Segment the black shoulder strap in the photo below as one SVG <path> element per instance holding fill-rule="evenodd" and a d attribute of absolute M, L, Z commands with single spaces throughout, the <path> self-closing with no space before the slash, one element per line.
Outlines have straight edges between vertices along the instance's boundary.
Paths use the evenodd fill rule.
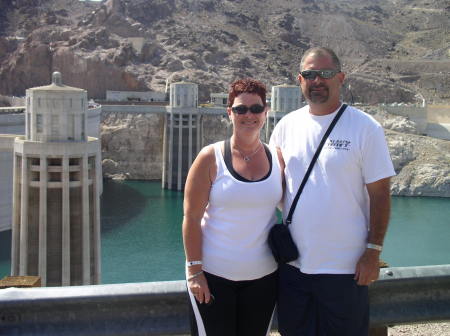
<path fill-rule="evenodd" d="M 223 154 L 225 163 L 231 162 L 231 148 L 230 139 L 226 139 L 224 142 L 224 152 Z"/>
<path fill-rule="evenodd" d="M 332 121 L 324 135 L 315 153 L 307 170 L 301 183 L 298 191 L 292 203 L 290 210 L 286 219 L 286 225 L 291 224 L 293 214 L 299 198 L 302 191 L 307 181 L 315 163 L 321 151 L 324 144 L 332 130 L 347 106 L 346 104 L 343 104 L 338 112 Z"/>

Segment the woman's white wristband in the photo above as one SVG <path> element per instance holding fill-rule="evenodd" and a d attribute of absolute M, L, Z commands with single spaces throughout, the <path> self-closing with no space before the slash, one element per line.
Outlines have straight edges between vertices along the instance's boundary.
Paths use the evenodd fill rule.
<path fill-rule="evenodd" d="M 382 245 L 375 244 L 371 243 L 368 243 L 366 247 L 372 249 L 374 249 L 381 252 L 382 250 Z"/>
<path fill-rule="evenodd" d="M 196 261 L 186 261 L 186 266 L 189 267 L 196 265 L 202 265 L 202 261 L 198 260 Z"/>

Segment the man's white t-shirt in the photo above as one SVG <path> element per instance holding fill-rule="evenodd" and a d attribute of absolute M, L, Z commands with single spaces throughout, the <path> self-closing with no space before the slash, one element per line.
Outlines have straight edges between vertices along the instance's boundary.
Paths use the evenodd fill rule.
<path fill-rule="evenodd" d="M 299 248 L 300 258 L 291 264 L 299 268 L 302 272 L 310 274 L 354 274 L 356 264 L 366 247 L 369 224 L 369 199 L 365 185 L 396 174 L 395 173 L 386 142 L 383 129 L 372 117 L 361 111 L 348 106 L 328 138 L 311 173 L 297 204 L 290 227 L 293 238 Z M 302 179 L 323 136 L 338 110 L 325 116 L 311 115 L 308 105 L 298 110 L 291 112 L 279 121 L 272 134 L 270 144 L 280 148 L 286 165 L 285 169 L 286 187 L 283 214 L 286 217 Z"/>

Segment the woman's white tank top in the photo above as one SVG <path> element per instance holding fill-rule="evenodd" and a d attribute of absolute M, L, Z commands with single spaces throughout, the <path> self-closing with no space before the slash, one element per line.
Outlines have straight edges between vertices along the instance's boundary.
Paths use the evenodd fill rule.
<path fill-rule="evenodd" d="M 238 179 L 231 174 L 226 165 L 222 154 L 221 147 L 222 141 L 214 144 L 217 173 L 216 178 L 211 187 L 209 202 L 202 220 L 203 244 L 203 270 L 213 274 L 231 280 L 251 280 L 260 278 L 275 271 L 277 267 L 268 245 L 267 240 L 268 232 L 276 221 L 276 214 L 275 210 L 282 196 L 282 184 L 281 173 L 276 148 L 270 148 L 272 159 L 270 174 L 261 180 L 252 182 L 245 182 Z"/>

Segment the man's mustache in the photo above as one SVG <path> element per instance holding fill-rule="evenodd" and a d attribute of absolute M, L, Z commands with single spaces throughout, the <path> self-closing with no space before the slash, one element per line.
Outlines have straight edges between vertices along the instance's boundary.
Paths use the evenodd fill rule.
<path fill-rule="evenodd" d="M 310 90 L 319 88 L 323 88 L 328 89 L 328 88 L 327 86 L 323 84 L 319 84 L 319 85 L 310 86 Z"/>

